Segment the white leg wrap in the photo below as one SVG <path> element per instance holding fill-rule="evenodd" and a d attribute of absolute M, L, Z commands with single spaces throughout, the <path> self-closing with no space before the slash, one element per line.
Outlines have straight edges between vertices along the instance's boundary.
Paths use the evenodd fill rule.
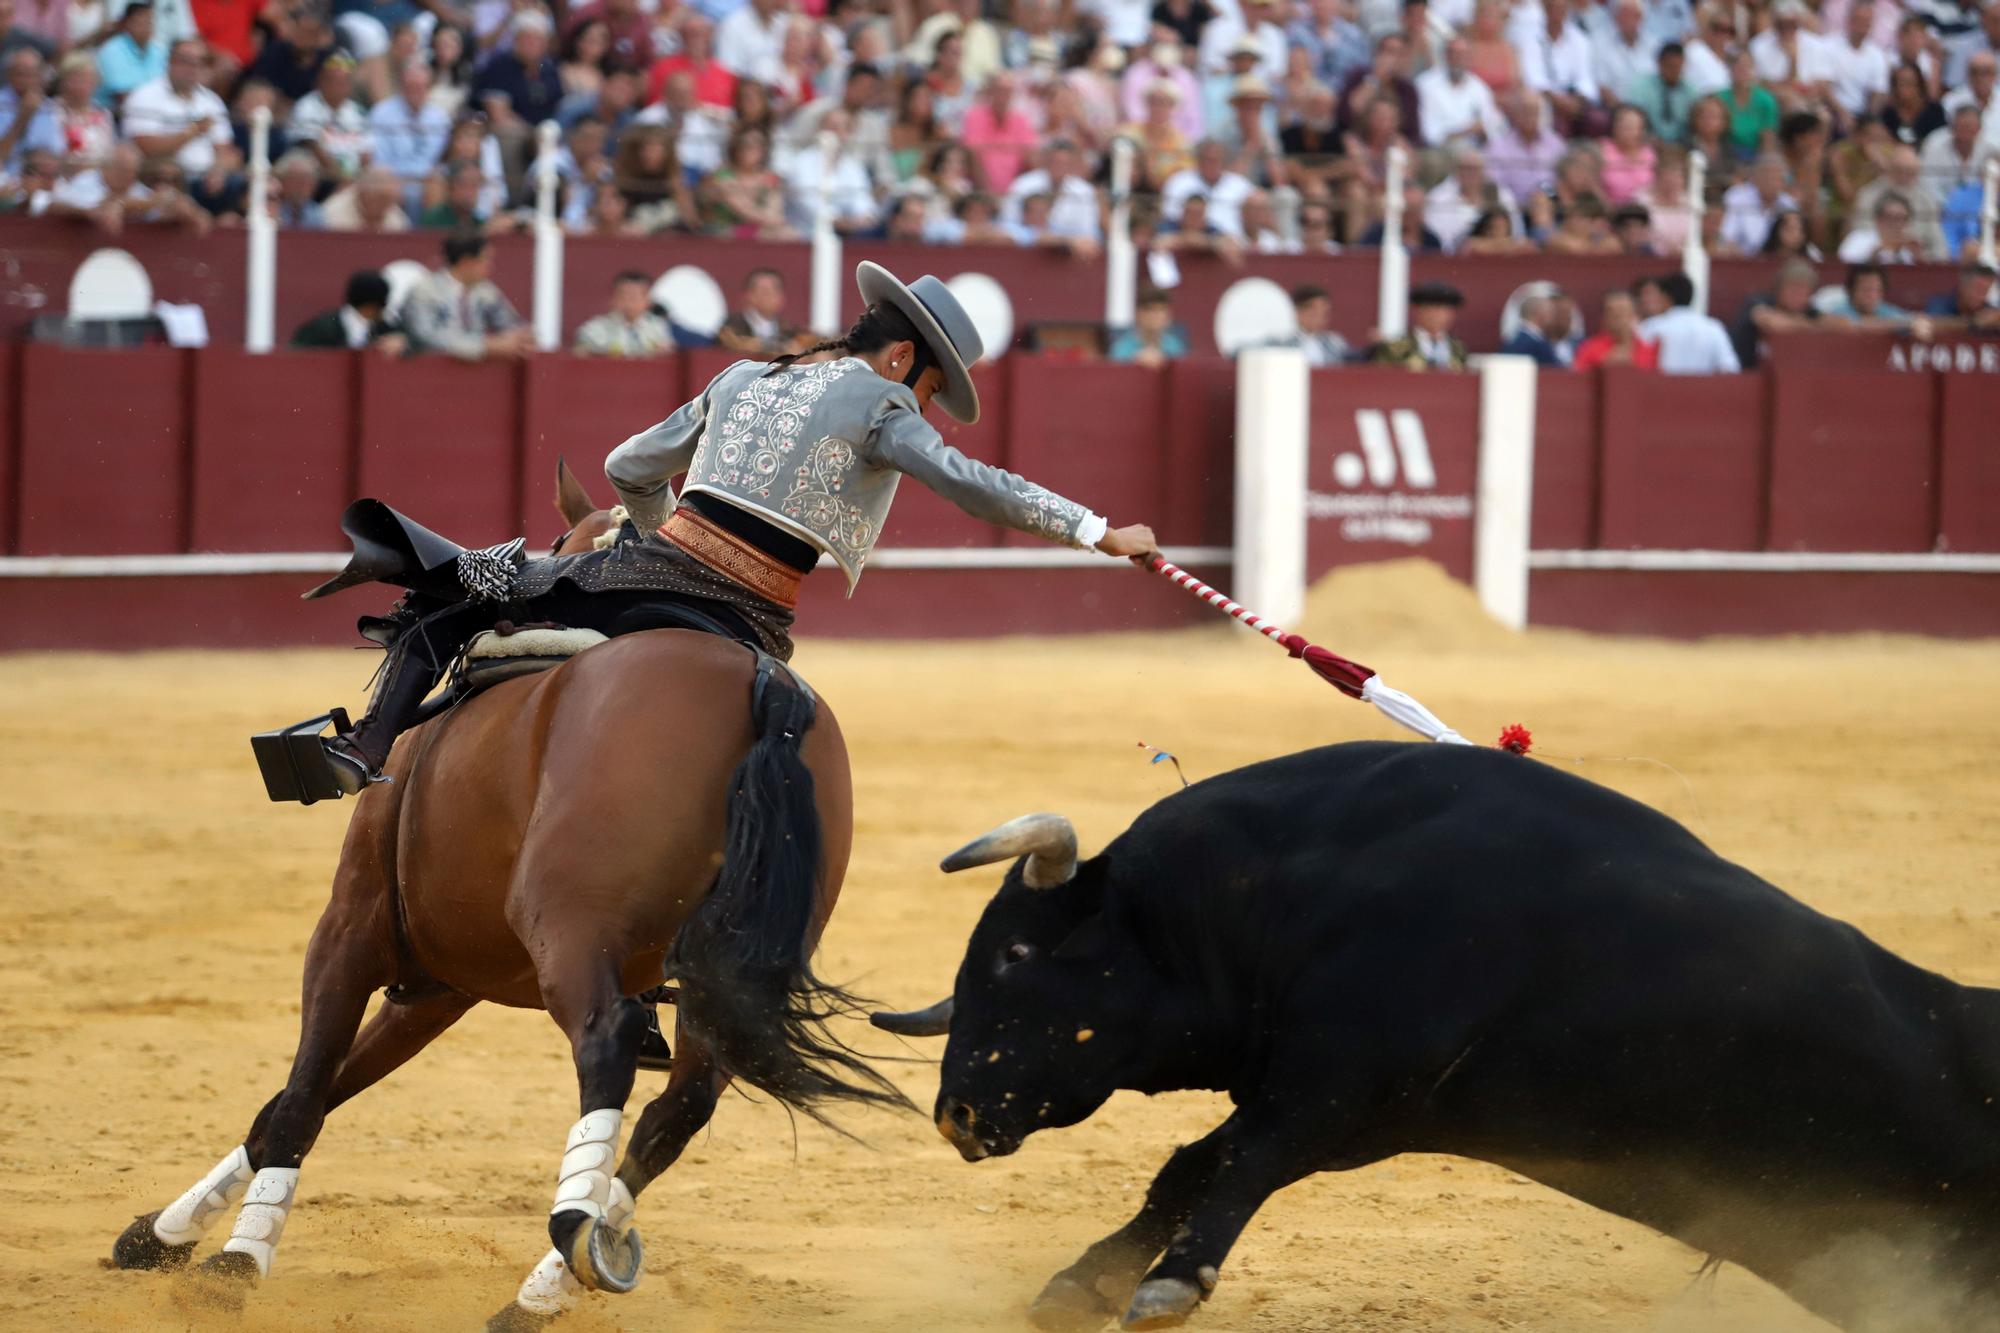
<path fill-rule="evenodd" d="M 199 1181 L 159 1214 L 154 1224 L 155 1237 L 166 1245 L 183 1245 L 199 1240 L 223 1212 L 242 1198 L 255 1173 L 250 1166 L 246 1149 L 239 1145 Z"/>
<path fill-rule="evenodd" d="M 246 1194 L 230 1237 L 223 1247 L 224 1251 L 248 1254 L 256 1261 L 260 1275 L 268 1277 L 275 1250 L 282 1235 L 295 1195 L 300 1172 L 298 1168 L 265 1168 L 257 1172 Z"/>
<path fill-rule="evenodd" d="M 561 1313 L 576 1303 L 583 1290 L 558 1251 L 551 1249 L 524 1280 L 517 1294 L 516 1303 L 530 1312 L 550 1316 Z M 615 1231 L 622 1232 L 631 1222 L 637 1205 L 624 1181 L 612 1177 L 608 1190 L 608 1199 L 602 1214 L 605 1223 Z M 558 1207 L 580 1205 L 564 1205 L 559 1194 Z M 575 1142 L 574 1130 L 570 1141 Z"/>
<path fill-rule="evenodd" d="M 578 1121 L 569 1133 L 551 1213 L 572 1209 L 584 1212 L 594 1219 L 604 1217 L 609 1203 L 616 1149 L 622 1124 L 622 1109 L 610 1108 L 591 1112 Z"/>

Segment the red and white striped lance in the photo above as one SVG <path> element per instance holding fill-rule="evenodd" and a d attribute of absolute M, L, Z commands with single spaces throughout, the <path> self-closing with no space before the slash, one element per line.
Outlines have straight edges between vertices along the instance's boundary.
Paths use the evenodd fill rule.
<path fill-rule="evenodd" d="M 1471 744 L 1412 697 L 1385 684 L 1374 670 L 1320 647 L 1252 612 L 1218 590 L 1157 554 L 1150 557 L 1134 557 L 1134 563 L 1160 574 L 1179 587 L 1243 623 L 1285 648 L 1290 655 L 1305 661 L 1314 672 L 1350 696 L 1370 703 L 1392 720 L 1430 740 L 1461 744 Z"/>

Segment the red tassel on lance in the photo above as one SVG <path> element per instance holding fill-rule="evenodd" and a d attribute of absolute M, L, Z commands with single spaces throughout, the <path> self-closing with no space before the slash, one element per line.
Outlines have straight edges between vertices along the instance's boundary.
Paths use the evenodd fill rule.
<path fill-rule="evenodd" d="M 1497 742 L 1498 747 L 1515 755 L 1528 755 L 1532 742 L 1532 736 L 1528 729 L 1519 724 L 1510 724 L 1503 729 Z"/>
<path fill-rule="evenodd" d="M 1301 655 L 1315 673 L 1352 698 L 1360 699 L 1366 682 L 1376 674 L 1372 669 L 1344 658 L 1320 646 L 1306 644 Z"/>
<path fill-rule="evenodd" d="M 1302 658 L 1311 646 L 1299 633 L 1288 633 L 1274 641 L 1285 648 L 1293 658 Z"/>

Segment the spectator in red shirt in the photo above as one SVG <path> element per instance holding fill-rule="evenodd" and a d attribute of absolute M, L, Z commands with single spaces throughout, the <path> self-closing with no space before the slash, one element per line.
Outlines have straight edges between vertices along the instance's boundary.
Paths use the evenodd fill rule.
<path fill-rule="evenodd" d="M 707 18 L 689 9 L 680 24 L 681 49 L 678 54 L 662 58 L 653 64 L 648 79 L 648 104 L 660 101 L 665 83 L 671 75 L 684 70 L 692 73 L 696 98 L 700 103 L 719 109 L 732 108 L 738 77 L 714 59 L 715 25 Z"/>
<path fill-rule="evenodd" d="M 1581 372 L 1605 365 L 1619 365 L 1654 371 L 1658 365 L 1658 345 L 1640 337 L 1638 333 L 1638 314 L 1632 295 L 1624 290 L 1613 290 L 1604 297 L 1602 311 L 1602 331 L 1579 344 L 1573 360 L 1573 368 Z"/>
<path fill-rule="evenodd" d="M 199 32 L 214 53 L 227 58 L 227 71 L 231 73 L 250 64 L 257 53 L 251 38 L 256 20 L 264 5 L 263 0 L 191 0 L 192 13 Z"/>

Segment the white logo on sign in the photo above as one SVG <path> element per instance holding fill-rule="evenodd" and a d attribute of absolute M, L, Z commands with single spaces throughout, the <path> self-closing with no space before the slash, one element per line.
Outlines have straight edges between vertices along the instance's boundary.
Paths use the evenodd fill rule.
<path fill-rule="evenodd" d="M 1409 409 L 1357 409 L 1354 417 L 1360 452 L 1341 452 L 1332 461 L 1333 478 L 1343 494 L 1309 493 L 1307 503 L 1308 518 L 1338 518 L 1342 539 L 1359 542 L 1387 542 L 1415 546 L 1427 544 L 1433 537 L 1432 520 L 1466 520 L 1472 515 L 1470 495 L 1435 495 L 1437 478 L 1426 431 L 1419 413 Z M 1375 490 L 1353 493 L 1365 483 Z"/>
<path fill-rule="evenodd" d="M 1349 490 L 1361 484 L 1364 477 L 1374 487 L 1387 488 L 1397 483 L 1399 457 L 1403 479 L 1414 489 L 1433 489 L 1436 477 L 1422 420 L 1414 410 L 1398 409 L 1388 413 L 1375 409 L 1359 409 L 1354 415 L 1362 454 L 1343 453 L 1335 457 L 1333 467 L 1336 483 Z"/>

